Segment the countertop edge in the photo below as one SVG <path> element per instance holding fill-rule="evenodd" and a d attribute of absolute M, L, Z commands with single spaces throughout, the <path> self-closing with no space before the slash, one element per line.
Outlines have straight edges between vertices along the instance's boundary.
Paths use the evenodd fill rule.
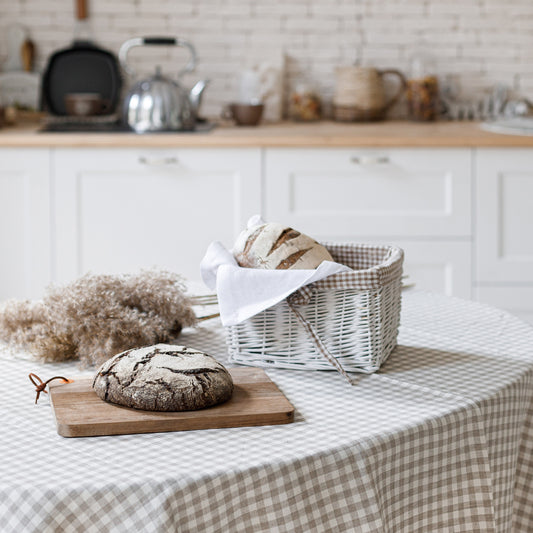
<path fill-rule="evenodd" d="M 0 129 L 0 148 L 79 148 L 90 147 L 113 148 L 378 148 L 382 147 L 399 148 L 533 148 L 533 136 L 507 135 L 483 131 L 476 122 L 442 122 L 427 124 L 420 124 L 403 121 L 389 121 L 380 123 L 354 124 L 323 122 L 305 125 L 288 123 L 263 125 L 259 127 L 219 127 L 208 133 L 165 133 L 140 135 L 133 133 L 54 133 L 38 132 L 38 124 Z"/>

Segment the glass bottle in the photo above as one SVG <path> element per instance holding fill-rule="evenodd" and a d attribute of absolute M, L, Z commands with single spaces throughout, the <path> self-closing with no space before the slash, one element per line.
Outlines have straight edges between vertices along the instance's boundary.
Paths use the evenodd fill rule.
<path fill-rule="evenodd" d="M 425 51 L 419 50 L 412 56 L 411 61 L 410 74 L 407 83 L 407 97 L 409 113 L 409 119 L 417 121 L 431 121 L 436 119 L 439 113 L 440 104 L 439 95 L 439 88 L 434 57 Z"/>
<path fill-rule="evenodd" d="M 296 121 L 316 121 L 321 119 L 321 100 L 317 93 L 310 84 L 302 82 L 298 82 L 290 94 L 289 101 L 288 114 L 290 119 Z"/>

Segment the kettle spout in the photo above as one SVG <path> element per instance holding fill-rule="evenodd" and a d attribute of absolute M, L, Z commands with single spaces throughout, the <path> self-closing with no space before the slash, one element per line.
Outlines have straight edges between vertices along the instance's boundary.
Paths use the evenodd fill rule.
<path fill-rule="evenodd" d="M 201 99 L 204 91 L 208 84 L 209 84 L 210 80 L 206 79 L 207 80 L 202 80 L 197 82 L 192 88 L 189 93 L 189 100 L 192 108 L 195 113 L 197 113 L 201 103 Z"/>

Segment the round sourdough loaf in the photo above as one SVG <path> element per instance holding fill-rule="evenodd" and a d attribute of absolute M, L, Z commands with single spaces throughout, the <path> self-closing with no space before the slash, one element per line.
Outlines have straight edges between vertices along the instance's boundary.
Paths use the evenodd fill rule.
<path fill-rule="evenodd" d="M 98 370 L 93 382 L 93 387 L 96 393 L 102 400 L 119 405 L 150 411 L 186 411 L 206 408 L 226 401 L 231 397 L 233 390 L 233 382 L 231 376 L 224 366 L 211 356 L 200 351 L 183 346 L 159 344 L 151 346 L 128 350 L 116 355 L 104 363 Z"/>
<path fill-rule="evenodd" d="M 240 234 L 233 249 L 233 254 L 239 265 L 243 267 L 269 269 L 315 269 L 325 260 L 333 261 L 332 257 L 326 248 L 310 237 L 291 228 L 278 223 L 267 223 L 247 229 Z"/>

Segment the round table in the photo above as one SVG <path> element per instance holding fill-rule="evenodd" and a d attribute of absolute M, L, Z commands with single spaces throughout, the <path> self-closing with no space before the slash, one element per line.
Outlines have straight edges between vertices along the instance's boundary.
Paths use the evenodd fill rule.
<path fill-rule="evenodd" d="M 335 371 L 268 370 L 268 374 L 296 408 L 295 422 L 287 425 L 203 430 L 168 433 L 66 439 L 57 434 L 47 396 L 34 406 L 35 393 L 27 377 L 30 371 L 47 378 L 57 374 L 80 375 L 75 364 L 42 364 L 2 354 L 0 465 L 0 532 L 62 532 L 255 532 L 342 531 L 367 532 L 533 532 L 533 494 L 529 487 L 533 474 L 533 329 L 506 313 L 477 303 L 406 290 L 403 297 L 399 344 L 379 372 L 371 375 L 356 374 L 354 387 Z M 224 362 L 226 355 L 223 330 L 215 319 L 183 333 L 180 342 L 206 350 Z"/>

